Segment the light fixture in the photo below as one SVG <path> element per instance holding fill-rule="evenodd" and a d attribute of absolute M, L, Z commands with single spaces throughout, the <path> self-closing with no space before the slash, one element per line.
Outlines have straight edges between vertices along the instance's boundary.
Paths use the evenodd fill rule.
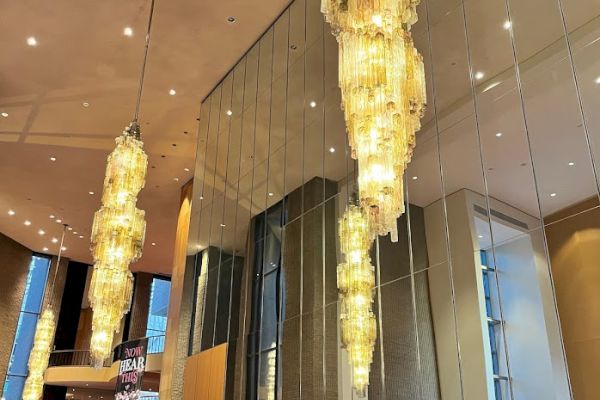
<path fill-rule="evenodd" d="M 556 193 L 552 193 L 551 192 L 550 197 L 555 197 L 558 195 Z"/>
<path fill-rule="evenodd" d="M 89 195 L 93 195 L 96 193 L 92 191 L 89 191 L 88 193 Z"/>
<path fill-rule="evenodd" d="M 186 167 L 185 169 L 184 167 L 184 171 L 186 172 L 189 172 L 190 170 L 190 169 Z"/>
<path fill-rule="evenodd" d="M 1 116 L 5 118 L 6 118 L 10 115 L 9 114 L 5 112 L 1 112 L 3 113 L 0 113 Z"/>
<path fill-rule="evenodd" d="M 504 29 L 509 31 L 512 26 L 512 22 L 510 20 L 506 20 L 503 25 Z"/>
<path fill-rule="evenodd" d="M 479 71 L 477 72 L 476 72 L 474 76 L 476 80 L 480 80 L 484 78 L 485 74 L 483 72 Z"/>
<path fill-rule="evenodd" d="M 140 104 L 145 74 L 155 0 L 151 0 L 144 53 L 133 120 L 116 140 L 116 147 L 108 157 L 102 197 L 102 207 L 95 213 L 91 236 L 91 249 L 94 262 L 94 267 L 88 295 L 93 312 L 92 319 L 92 335 L 90 343 L 90 351 L 93 367 L 100 368 L 111 354 L 114 334 L 120 330 L 122 317 L 130 310 L 133 288 L 133 277 L 128 265 L 141 257 L 146 231 L 145 213 L 136 207 L 138 194 L 144 187 L 148 163 L 147 156 L 143 149 L 139 119 Z M 170 94 L 176 94 L 172 88 Z"/>
<path fill-rule="evenodd" d="M 45 231 L 41 229 L 39 229 L 38 232 L 39 235 L 41 236 L 45 235 Z"/>
<path fill-rule="evenodd" d="M 232 116 L 233 113 L 232 110 L 227 110 L 226 114 L 229 116 Z"/>
<path fill-rule="evenodd" d="M 85 237 L 82 235 L 80 235 L 79 238 L 82 239 Z"/>
<path fill-rule="evenodd" d="M 176 177 L 172 179 L 177 182 L 180 180 L 178 179 L 180 178 Z"/>
<path fill-rule="evenodd" d="M 235 23 L 237 21 L 235 17 L 231 16 L 230 15 L 227 19 L 227 22 L 231 24 Z"/>
<path fill-rule="evenodd" d="M 413 175 L 412 180 L 418 180 L 418 176 L 414 176 Z"/>
<path fill-rule="evenodd" d="M 62 251 L 66 251 L 67 249 L 67 248 L 63 246 L 60 248 Z"/>
<path fill-rule="evenodd" d="M 497 137 L 502 137 L 503 135 L 503 133 L 499 132 L 494 135 Z"/>
<path fill-rule="evenodd" d="M 336 151 L 334 147 L 330 147 L 329 150 L 330 153 L 335 153 L 335 151 Z"/>
<path fill-rule="evenodd" d="M 226 225 L 222 223 L 219 225 L 222 227 L 226 227 Z"/>
<path fill-rule="evenodd" d="M 54 219 L 56 217 L 54 215 L 50 215 L 49 217 L 50 219 Z"/>
<path fill-rule="evenodd" d="M 88 103 L 90 102 L 83 102 L 82 105 L 84 108 L 88 108 L 90 104 Z"/>
<path fill-rule="evenodd" d="M 62 220 L 60 219 L 56 219 L 57 224 L 58 223 L 62 223 Z"/>
<path fill-rule="evenodd" d="M 38 45 L 36 38 L 32 36 L 31 36 L 26 39 L 27 44 L 31 47 L 34 47 Z"/>
<path fill-rule="evenodd" d="M 573 162 L 569 162 L 568 164 L 569 166 L 573 166 L 576 164 Z"/>
<path fill-rule="evenodd" d="M 30 222 L 32 221 L 26 220 L 24 221 L 24 225 L 29 226 L 33 223 Z"/>
<path fill-rule="evenodd" d="M 340 315 L 341 337 L 342 346 L 346 349 L 351 369 L 353 386 L 358 395 L 363 398 L 366 394 L 369 383 L 369 376 L 377 333 L 375 316 L 372 310 L 373 296 L 375 285 L 375 272 L 369 254 L 372 241 L 366 212 L 358 206 L 350 205 L 339 223 L 339 229 L 340 249 L 343 254 L 343 262 L 337 266 L 337 282 L 340 301 Z"/>
<path fill-rule="evenodd" d="M 484 236 L 482 235 L 478 235 L 479 240 L 480 239 L 484 238 Z"/>
<path fill-rule="evenodd" d="M 600 84 L 600 77 L 597 77 L 595 80 L 596 85 L 597 84 Z"/>
<path fill-rule="evenodd" d="M 133 29 L 131 27 L 127 26 L 128 27 L 125 27 L 123 31 L 123 35 L 126 36 L 131 37 L 133 34 Z"/>
<path fill-rule="evenodd" d="M 386 235 L 390 232 L 392 241 L 397 242 L 397 218 L 404 213 L 403 176 L 415 146 L 415 134 L 421 127 L 421 119 L 425 110 L 426 94 L 423 58 L 415 47 L 409 28 L 418 20 L 416 10 L 419 0 L 403 1 L 354 1 L 322 0 L 321 8 L 326 18 L 331 24 L 339 44 L 339 83 L 352 157 L 358 160 L 358 184 L 360 203 L 367 213 L 372 234 Z"/>
<path fill-rule="evenodd" d="M 56 157 L 52 156 L 48 159 L 50 159 L 50 161 L 55 162 L 57 160 Z"/>
<path fill-rule="evenodd" d="M 154 242 L 151 243 L 152 246 L 156 246 L 156 243 Z"/>
<path fill-rule="evenodd" d="M 54 238 L 51 239 L 52 243 L 58 243 L 58 239 L 54 237 Z"/>
<path fill-rule="evenodd" d="M 8 214 L 9 216 L 13 216 L 17 213 L 13 210 L 11 209 L 9 211 L 8 209 Z"/>
<path fill-rule="evenodd" d="M 176 90 L 174 89 L 170 89 L 169 92 L 170 95 L 172 96 L 176 95 Z"/>
<path fill-rule="evenodd" d="M 311 108 L 315 108 L 317 105 L 318 104 L 314 101 L 311 101 L 309 104 Z"/>
<path fill-rule="evenodd" d="M 39 400 L 42 398 L 44 385 L 44 374 L 48 366 L 50 354 L 52 350 L 53 346 L 56 327 L 56 321 L 53 303 L 55 297 L 54 290 L 61 259 L 61 251 L 59 251 L 54 271 L 54 275 L 49 290 L 48 303 L 41 315 L 37 323 L 32 347 L 29 354 L 28 367 L 28 374 L 23 389 L 22 400 Z M 65 230 L 63 229 L 61 244 L 64 242 Z M 43 251 L 48 251 L 48 248 L 44 247 Z"/>
<path fill-rule="evenodd" d="M 274 193 L 273 192 L 269 192 L 268 195 L 270 197 L 274 196 Z"/>
<path fill-rule="evenodd" d="M 78 235 L 78 232 L 75 231 L 71 232 L 75 235 Z"/>
<path fill-rule="evenodd" d="M 72 231 L 73 229 L 73 228 L 69 226 L 67 229 L 67 230 Z"/>

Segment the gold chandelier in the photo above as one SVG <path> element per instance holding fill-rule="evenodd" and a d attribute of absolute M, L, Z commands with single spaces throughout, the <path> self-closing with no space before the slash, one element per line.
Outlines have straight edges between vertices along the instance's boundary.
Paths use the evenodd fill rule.
<path fill-rule="evenodd" d="M 108 158 L 102 197 L 102 207 L 95 213 L 92 231 L 91 249 L 94 260 L 94 268 L 88 296 L 93 310 L 90 350 L 93 367 L 100 368 L 111 354 L 114 334 L 119 332 L 122 318 L 130 309 L 133 290 L 133 276 L 129 269 L 129 265 L 141 257 L 145 236 L 146 225 L 144 212 L 136 207 L 138 194 L 144 187 L 148 163 L 141 139 L 140 126 L 138 122 L 141 98 L 150 39 L 150 35 L 155 1 L 151 0 L 144 55 L 140 78 L 136 105 L 133 120 L 120 137 L 116 138 L 116 147 Z"/>
<path fill-rule="evenodd" d="M 417 20 L 416 7 L 421 0 L 322 0 L 322 10 L 332 27 L 339 44 L 339 80 L 346 123 L 353 158 L 358 160 L 358 178 L 360 203 L 368 212 L 372 236 L 390 234 L 393 242 L 397 241 L 397 218 L 404 213 L 403 175 L 412 155 L 415 144 L 415 133 L 421 128 L 420 121 L 424 113 L 426 100 L 425 77 L 422 57 L 415 48 L 409 29 Z"/>
<path fill-rule="evenodd" d="M 93 309 L 92 328 L 93 332 L 90 347 L 94 366 L 101 367 L 105 359 L 111 355 L 113 335 L 119 331 L 122 318 L 130 309 L 133 287 L 133 277 L 128 266 L 141 256 L 146 226 L 143 211 L 136 208 L 137 197 L 144 185 L 147 168 L 147 157 L 143 150 L 143 144 L 139 137 L 139 125 L 134 121 L 116 140 L 117 146 L 108 158 L 101 208 L 95 214 L 92 232 L 92 253 L 95 263 L 89 293 L 89 299 Z"/>
<path fill-rule="evenodd" d="M 374 268 L 371 264 L 369 253 L 372 241 L 367 216 L 361 207 L 350 204 L 339 224 L 340 251 L 344 254 L 344 262 L 338 265 L 337 274 L 338 288 L 340 299 L 341 340 L 343 346 L 348 352 L 352 375 L 353 387 L 360 396 L 364 396 L 368 387 L 370 370 L 377 333 L 376 328 L 376 318 L 372 311 L 373 293 L 375 286 Z"/>
<path fill-rule="evenodd" d="M 28 364 L 28 375 L 24 385 L 22 397 L 23 400 L 42 400 L 44 383 L 44 374 L 48 366 L 50 354 L 53 348 L 56 326 L 56 318 L 53 310 L 54 290 L 57 275 L 61 260 L 61 256 L 67 225 L 64 225 L 53 279 L 49 291 L 49 303 L 46 307 L 37 323 L 33 344 L 29 357 Z"/>

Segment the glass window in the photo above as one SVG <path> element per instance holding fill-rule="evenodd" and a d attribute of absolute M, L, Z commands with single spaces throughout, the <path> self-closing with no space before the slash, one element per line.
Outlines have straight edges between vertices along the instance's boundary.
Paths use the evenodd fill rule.
<path fill-rule="evenodd" d="M 6 378 L 3 391 L 3 399 L 8 400 L 17 400 L 22 398 L 22 393 L 25 380 L 28 374 L 28 367 L 27 365 L 34 338 L 37 322 L 42 309 L 44 296 L 50 267 L 51 260 L 49 257 L 34 255 L 31 261 L 17 325 Z"/>
<path fill-rule="evenodd" d="M 166 332 L 167 321 L 169 301 L 171 286 L 171 281 L 160 277 L 154 277 L 151 288 L 150 301 L 146 334 L 147 337 L 155 337 L 164 336 Z M 164 351 L 164 341 L 157 338 L 149 341 L 148 349 L 149 353 L 160 353 Z"/>

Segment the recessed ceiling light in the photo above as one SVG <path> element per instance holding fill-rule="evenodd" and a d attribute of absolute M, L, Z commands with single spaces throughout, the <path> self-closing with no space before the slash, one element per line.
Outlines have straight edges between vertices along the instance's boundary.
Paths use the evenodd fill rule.
<path fill-rule="evenodd" d="M 172 179 L 175 181 L 178 182 L 179 180 L 180 179 L 176 177 Z"/>
<path fill-rule="evenodd" d="M 61 223 L 63 221 L 60 219 L 56 219 L 57 224 L 58 223 Z"/>
<path fill-rule="evenodd" d="M 199 199 L 202 200 L 205 198 L 202 196 L 201 195 Z"/>
<path fill-rule="evenodd" d="M 219 225 L 222 227 L 226 227 L 226 225 L 222 223 Z"/>
<path fill-rule="evenodd" d="M 43 247 L 43 251 L 46 252 L 49 250 L 47 247 Z"/>
<path fill-rule="evenodd" d="M 185 169 L 184 167 L 184 171 L 186 172 L 189 172 L 190 170 L 190 169 L 186 167 Z"/>
<path fill-rule="evenodd" d="M 573 162 L 569 162 L 568 164 L 569 166 L 573 166 L 576 164 Z"/>
<path fill-rule="evenodd" d="M 38 234 L 42 236 L 45 235 L 45 231 L 41 229 L 39 229 L 38 232 Z"/>
<path fill-rule="evenodd" d="M 474 79 L 480 80 L 484 78 L 485 74 L 483 72 L 479 71 L 477 72 L 476 72 L 474 76 L 476 78 Z"/>
<path fill-rule="evenodd" d="M 509 30 L 512 26 L 512 22 L 510 20 L 506 20 L 503 25 L 503 26 L 505 30 Z"/>
<path fill-rule="evenodd" d="M 63 251 L 66 251 L 67 249 L 68 248 L 64 246 L 60 249 Z"/>
<path fill-rule="evenodd" d="M 49 217 L 50 219 L 54 219 L 56 217 L 54 215 L 50 215 Z"/>
<path fill-rule="evenodd" d="M 50 159 L 50 161 L 55 162 L 57 160 L 56 157 L 52 156 L 48 159 Z"/>
<path fill-rule="evenodd" d="M 336 151 L 334 147 L 330 147 L 329 150 L 330 153 L 335 153 L 335 151 Z"/>
<path fill-rule="evenodd" d="M 52 243 L 57 243 L 58 241 L 59 240 L 55 237 L 54 237 L 51 239 Z"/>
<path fill-rule="evenodd" d="M 88 195 L 93 195 L 96 193 L 92 191 L 87 192 L 90 194 Z"/>
<path fill-rule="evenodd" d="M 494 136 L 498 137 L 502 137 L 503 135 L 503 133 L 499 132 Z"/>
<path fill-rule="evenodd" d="M 79 238 L 82 239 L 85 237 L 82 235 L 80 235 Z"/>
<path fill-rule="evenodd" d="M 156 246 L 156 243 L 154 242 L 151 243 L 152 246 Z"/>
<path fill-rule="evenodd" d="M 75 235 L 78 235 L 78 232 L 75 231 L 71 232 Z"/>
<path fill-rule="evenodd" d="M 231 24 L 235 23 L 237 21 L 235 17 L 231 16 L 230 15 L 227 19 L 227 22 Z"/>
<path fill-rule="evenodd" d="M 123 31 L 123 35 L 126 36 L 131 37 L 133 34 L 133 30 L 132 28 L 128 26 L 129 27 L 125 27 Z"/>
<path fill-rule="evenodd" d="M 69 231 L 72 231 L 73 229 L 73 228 L 69 226 L 68 228 L 67 226 L 67 230 Z"/>
<path fill-rule="evenodd" d="M 5 118 L 6 118 L 10 115 L 8 113 L 4 112 L 3 111 L 0 115 Z"/>
<path fill-rule="evenodd" d="M 597 84 L 600 84 L 600 77 L 597 77 L 595 80 L 596 85 Z"/>
<path fill-rule="evenodd" d="M 412 178 L 413 180 L 417 180 L 418 178 L 418 176 L 413 176 Z"/>
<path fill-rule="evenodd" d="M 27 38 L 27 44 L 32 47 L 38 46 L 37 45 L 37 41 L 35 37 L 31 36 Z"/>
<path fill-rule="evenodd" d="M 82 105 L 83 107 L 88 108 L 90 106 L 89 102 L 83 102 Z"/>
<path fill-rule="evenodd" d="M 176 95 L 176 90 L 174 89 L 170 89 L 169 92 L 170 95 L 172 96 Z"/>
<path fill-rule="evenodd" d="M 268 194 L 271 198 L 274 194 L 273 192 L 269 192 Z"/>
<path fill-rule="evenodd" d="M 8 210 L 8 214 L 9 216 L 13 216 L 17 213 L 15 211 L 11 209 L 12 210 Z"/>
<path fill-rule="evenodd" d="M 318 104 L 314 101 L 311 101 L 309 104 L 311 108 L 315 108 L 317 105 Z"/>
<path fill-rule="evenodd" d="M 555 197 L 558 195 L 556 193 L 552 193 L 551 192 L 550 197 Z"/>
<path fill-rule="evenodd" d="M 27 220 L 25 220 L 24 223 L 24 225 L 29 226 L 31 225 L 31 221 Z"/>
<path fill-rule="evenodd" d="M 226 114 L 229 116 L 231 116 L 233 114 L 232 110 L 227 110 Z"/>

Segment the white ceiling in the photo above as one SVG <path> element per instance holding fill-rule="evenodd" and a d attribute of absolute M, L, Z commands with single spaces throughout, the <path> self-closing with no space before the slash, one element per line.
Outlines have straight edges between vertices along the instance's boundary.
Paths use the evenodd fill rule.
<path fill-rule="evenodd" d="M 3 4 L 0 16 L 0 112 L 9 114 L 0 118 L 0 231 L 33 250 L 56 254 L 59 246 L 50 240 L 60 237 L 61 227 L 48 216 L 53 215 L 72 226 L 73 230 L 66 238 L 66 256 L 78 261 L 90 263 L 89 238 L 94 211 L 99 208 L 106 157 L 114 146 L 114 139 L 130 121 L 133 111 L 141 62 L 149 4 L 148 0 L 87 2 L 25 0 Z M 149 156 L 149 167 L 146 187 L 140 195 L 138 207 L 145 210 L 148 227 L 144 255 L 134 268 L 163 273 L 170 273 L 180 186 L 192 177 L 194 163 L 198 113 L 201 100 L 287 4 L 288 0 L 231 0 L 225 1 L 157 0 L 141 114 L 143 140 Z M 126 25 L 134 28 L 132 38 L 122 35 Z M 36 47 L 27 46 L 26 39 L 33 35 L 38 43 Z M 232 24 L 226 20 L 232 15 L 238 20 Z M 168 95 L 171 88 L 176 90 L 176 96 Z M 9 217 L 8 210 L 14 210 L 16 214 Z M 30 226 L 23 225 L 25 220 L 32 221 Z"/>

